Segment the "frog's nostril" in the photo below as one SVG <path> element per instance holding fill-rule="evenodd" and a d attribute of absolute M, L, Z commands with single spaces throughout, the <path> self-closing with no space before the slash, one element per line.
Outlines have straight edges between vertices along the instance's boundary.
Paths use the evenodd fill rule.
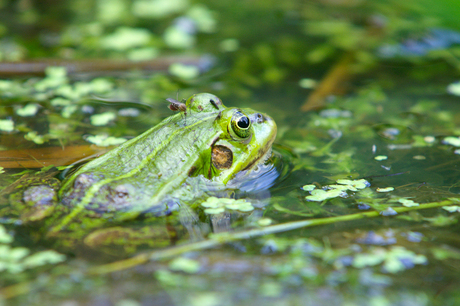
<path fill-rule="evenodd" d="M 251 119 L 252 122 L 255 123 L 262 123 L 266 120 L 265 116 L 264 116 L 260 113 L 256 113 Z"/>

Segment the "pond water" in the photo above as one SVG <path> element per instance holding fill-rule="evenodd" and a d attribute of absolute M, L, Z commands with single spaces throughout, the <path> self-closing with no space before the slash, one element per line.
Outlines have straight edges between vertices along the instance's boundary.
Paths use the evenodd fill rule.
<path fill-rule="evenodd" d="M 2 197 L 0 211 L 0 296 L 4 305 L 257 305 L 458 305 L 460 301 L 459 171 L 460 155 L 460 85 L 459 80 L 460 30 L 451 17 L 460 6 L 447 1 L 437 2 L 435 11 L 430 1 L 408 1 L 404 4 L 393 1 L 261 1 L 222 3 L 176 0 L 80 0 L 74 1 L 0 1 L 0 156 Z M 77 167 L 151 128 L 172 114 L 165 98 L 183 99 L 200 92 L 210 92 L 220 97 L 226 106 L 255 109 L 271 116 L 279 127 L 268 169 L 234 190 L 217 193 L 218 199 L 198 199 L 167 216 L 144 215 L 133 220 L 115 221 L 117 214 L 98 218 L 97 224 L 76 218 L 70 227 L 96 229 L 88 236 L 46 235 L 60 210 L 34 210 L 42 191 L 34 193 L 24 185 L 50 185 L 54 188 Z M 18 207 L 13 203 L 24 202 L 27 194 L 35 200 Z"/>

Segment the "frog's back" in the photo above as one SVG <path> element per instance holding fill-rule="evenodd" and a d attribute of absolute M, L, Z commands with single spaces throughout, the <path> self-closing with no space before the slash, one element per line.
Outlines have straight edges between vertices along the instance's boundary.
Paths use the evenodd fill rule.
<path fill-rule="evenodd" d="M 209 163 L 208 159 L 213 140 L 220 135 L 213 129 L 213 122 L 220 112 L 216 111 L 210 112 L 204 112 L 187 116 L 182 113 L 177 114 L 166 119 L 158 125 L 139 136 L 127 142 L 103 156 L 85 165 L 63 183 L 63 187 L 60 192 L 63 203 L 70 206 L 82 206 L 100 212 L 126 210 L 139 212 L 148 210 L 161 213 L 169 210 L 168 205 L 176 205 L 174 199 L 168 196 L 174 188 L 181 186 L 188 176 L 198 173 Z"/>

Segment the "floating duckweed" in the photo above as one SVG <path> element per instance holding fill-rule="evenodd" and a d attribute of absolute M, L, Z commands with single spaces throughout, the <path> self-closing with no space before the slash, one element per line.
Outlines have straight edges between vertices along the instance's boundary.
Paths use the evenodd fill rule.
<path fill-rule="evenodd" d="M 387 156 L 383 155 L 377 155 L 379 156 L 375 156 L 374 159 L 378 161 L 387 160 L 388 158 Z"/>
<path fill-rule="evenodd" d="M 460 147 L 460 137 L 456 137 L 450 136 L 443 139 L 445 140 L 441 141 L 445 144 L 452 145 L 458 147 Z"/>
<path fill-rule="evenodd" d="M 338 189 L 333 189 L 327 190 L 318 189 L 311 191 L 311 196 L 306 196 L 305 198 L 310 201 L 322 201 L 333 198 L 338 197 L 342 197 L 347 195 L 345 191 Z"/>
<path fill-rule="evenodd" d="M 424 160 L 427 158 L 425 156 L 421 155 L 417 155 L 413 156 L 413 159 L 418 160 Z"/>
<path fill-rule="evenodd" d="M 23 137 L 27 140 L 32 141 L 37 144 L 42 144 L 47 140 L 44 136 L 40 135 L 35 131 L 30 131 L 32 132 L 29 132 Z"/>
<path fill-rule="evenodd" d="M 104 112 L 106 113 L 97 114 L 90 117 L 91 123 L 92 125 L 97 126 L 103 126 L 108 124 L 108 123 L 116 118 L 116 116 L 114 113 L 110 112 Z"/>
<path fill-rule="evenodd" d="M 238 40 L 233 38 L 228 38 L 230 39 L 226 39 L 220 42 L 219 47 L 221 51 L 226 52 L 233 52 L 239 49 L 239 42 Z"/>
<path fill-rule="evenodd" d="M 57 97 L 50 100 L 50 104 L 55 107 L 65 106 L 70 105 L 71 101 L 70 100 L 59 97 Z"/>
<path fill-rule="evenodd" d="M 12 120 L 6 119 L 0 119 L 0 129 L 1 131 L 10 132 L 14 130 L 14 122 Z"/>
<path fill-rule="evenodd" d="M 363 179 L 354 180 L 340 179 L 336 181 L 338 184 L 351 186 L 357 189 L 363 189 L 370 186 L 370 184 L 367 180 Z M 352 190 L 351 188 L 348 189 Z M 355 191 L 354 189 L 353 191 Z"/>
<path fill-rule="evenodd" d="M 453 206 L 443 206 L 442 208 L 447 211 L 451 213 L 456 212 L 460 212 L 460 206 L 455 205 Z"/>
<path fill-rule="evenodd" d="M 60 79 L 62 79 L 66 77 L 67 75 L 67 71 L 65 67 L 59 66 L 50 66 L 45 69 L 45 73 L 47 78 Z"/>
<path fill-rule="evenodd" d="M 387 187 L 385 188 L 376 188 L 376 191 L 379 192 L 383 193 L 386 192 L 390 192 L 394 190 L 394 187 Z"/>
<path fill-rule="evenodd" d="M 203 211 L 208 214 L 216 214 L 221 213 L 225 211 L 225 209 L 243 211 L 241 212 L 246 212 L 254 210 L 254 208 L 251 203 L 243 199 L 235 200 L 236 199 L 225 198 L 209 197 L 205 202 L 201 203 L 201 206 L 207 208 Z"/>
<path fill-rule="evenodd" d="M 76 105 L 69 105 L 64 107 L 61 114 L 63 118 L 70 118 L 70 117 L 78 108 L 78 106 Z"/>
<path fill-rule="evenodd" d="M 7 233 L 4 226 L 0 224 L 0 271 L 6 271 L 10 273 L 19 273 L 25 270 L 47 264 L 53 264 L 61 262 L 65 260 L 65 256 L 52 250 L 43 251 L 30 255 L 29 249 L 22 247 L 18 247 L 12 248 L 9 244 L 13 242 L 13 237 Z"/>
<path fill-rule="evenodd" d="M 170 26 L 172 27 L 167 28 L 164 33 L 164 40 L 167 45 L 172 48 L 180 49 L 184 49 L 191 48 L 195 43 L 195 36 L 188 33 L 174 26 Z"/>
<path fill-rule="evenodd" d="M 420 204 L 413 201 L 413 200 L 403 198 L 399 198 L 401 199 L 398 199 L 398 202 L 402 204 L 402 205 L 406 207 L 410 207 L 419 206 Z"/>
<path fill-rule="evenodd" d="M 380 247 L 373 248 L 370 253 L 366 253 L 358 254 L 354 257 L 352 265 L 356 268 L 363 268 L 367 266 L 375 266 L 381 264 L 384 272 L 395 273 L 403 271 L 412 267 L 417 264 L 427 264 L 427 258 L 423 255 L 419 255 L 400 246 L 394 246 L 388 250 L 384 248 Z"/>
<path fill-rule="evenodd" d="M 322 201 L 333 198 L 338 197 L 345 197 L 348 195 L 347 192 L 349 190 L 355 192 L 370 186 L 370 183 L 364 179 L 354 180 L 341 179 L 337 180 L 337 184 L 333 184 L 325 186 L 321 189 L 315 189 L 316 185 L 306 185 L 302 187 L 303 190 L 310 191 L 311 195 L 310 196 L 306 196 L 306 200 L 313 201 Z"/>
<path fill-rule="evenodd" d="M 308 89 L 312 89 L 312 88 L 316 87 L 317 83 L 317 81 L 313 79 L 308 78 L 304 78 L 299 81 L 299 86 L 302 88 Z"/>
<path fill-rule="evenodd" d="M 213 16 L 212 12 L 204 5 L 200 4 L 196 4 L 188 10 L 187 14 L 196 24 L 196 25 L 201 32 L 210 33 L 214 32 L 216 29 L 216 20 Z"/>
<path fill-rule="evenodd" d="M 182 11 L 187 8 L 189 4 L 189 0 L 139 0 L 134 2 L 132 8 L 132 12 L 137 16 L 147 18 L 158 18 L 167 16 Z"/>
<path fill-rule="evenodd" d="M 330 189 L 336 189 L 345 191 L 348 190 L 354 191 L 358 191 L 359 190 L 350 185 L 341 185 L 333 184 L 331 185 L 326 186 Z"/>
<path fill-rule="evenodd" d="M 118 145 L 126 141 L 126 139 L 125 138 L 121 138 L 111 137 L 113 136 L 108 137 L 107 135 L 97 135 L 93 136 L 87 136 L 85 140 L 99 146 L 107 146 Z"/>
<path fill-rule="evenodd" d="M 200 268 L 201 265 L 198 261 L 187 258 L 182 257 L 178 257 L 170 262 L 169 264 L 169 268 L 174 271 L 179 271 L 188 273 L 192 274 L 198 272 Z"/>
<path fill-rule="evenodd" d="M 449 84 L 447 87 L 447 92 L 453 95 L 460 96 L 460 82 L 456 82 Z"/>
<path fill-rule="evenodd" d="M 36 104 L 27 104 L 27 105 L 17 110 L 16 112 L 19 116 L 26 117 L 34 116 L 37 113 L 38 109 L 39 106 Z"/>
<path fill-rule="evenodd" d="M 207 214 L 219 214 L 224 212 L 225 210 L 225 208 L 221 207 L 217 207 L 219 208 L 208 208 L 203 211 Z"/>
<path fill-rule="evenodd" d="M 302 190 L 307 191 L 311 191 L 315 189 L 316 187 L 315 185 L 311 184 L 309 185 L 305 185 L 302 187 L 301 188 Z"/>
<path fill-rule="evenodd" d="M 100 43 L 103 48 L 121 51 L 127 50 L 132 48 L 144 46 L 148 44 L 152 38 L 152 34 L 147 29 L 141 28 L 120 27 L 113 33 L 101 39 Z"/>
<path fill-rule="evenodd" d="M 262 218 L 257 221 L 257 222 L 259 226 L 267 226 L 271 224 L 272 224 L 273 220 L 269 218 Z"/>
<path fill-rule="evenodd" d="M 169 67 L 169 71 L 172 75 L 185 79 L 191 79 L 196 78 L 199 74 L 199 68 L 195 66 L 180 64 L 182 63 L 174 63 Z"/>
<path fill-rule="evenodd" d="M 0 80 L 0 91 L 5 91 L 11 89 L 13 86 L 13 82 L 9 80 Z"/>
<path fill-rule="evenodd" d="M 156 48 L 150 47 L 146 47 L 144 48 L 140 48 L 132 50 L 127 54 L 128 59 L 134 61 L 141 61 L 150 60 L 158 56 L 159 52 L 160 51 Z"/>
<path fill-rule="evenodd" d="M 2 225 L 0 225 L 0 243 L 5 243 L 7 244 L 12 242 L 13 241 L 13 237 L 9 234 L 7 232 L 4 226 Z"/>

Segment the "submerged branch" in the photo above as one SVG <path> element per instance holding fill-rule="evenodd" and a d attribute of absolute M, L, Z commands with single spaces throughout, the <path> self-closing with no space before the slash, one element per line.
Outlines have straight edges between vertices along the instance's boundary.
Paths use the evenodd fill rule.
<path fill-rule="evenodd" d="M 238 232 L 214 234 L 208 239 L 194 243 L 186 244 L 147 253 L 140 254 L 131 258 L 92 268 L 89 272 L 91 274 L 104 274 L 122 270 L 136 266 L 147 262 L 150 260 L 160 260 L 176 256 L 187 252 L 207 249 L 238 240 L 248 239 L 265 235 L 283 232 L 302 228 L 335 223 L 340 222 L 356 220 L 366 218 L 371 218 L 381 216 L 380 212 L 376 211 L 372 211 L 333 217 L 301 220 L 290 222 Z M 454 204 L 452 200 L 443 200 L 445 201 L 423 204 L 412 207 L 391 207 L 398 213 L 402 213 L 410 211 L 440 207 Z"/>
<path fill-rule="evenodd" d="M 0 158 L 0 167 L 7 168 L 39 168 L 51 165 L 58 166 L 67 165 L 83 159 L 101 155 L 108 151 L 111 148 L 103 147 L 99 147 L 92 145 L 80 145 L 82 146 L 54 147 L 26 149 L 8 150 L 1 151 Z"/>
<path fill-rule="evenodd" d="M 344 84 L 348 81 L 353 77 L 353 73 L 351 67 L 354 62 L 354 53 L 348 53 L 332 68 L 322 80 L 317 87 L 309 96 L 305 103 L 301 107 L 301 111 L 307 112 L 308 111 L 323 108 L 325 105 L 327 97 L 334 94 L 342 93 L 344 88 Z"/>
<path fill-rule="evenodd" d="M 0 62 L 0 76 L 38 75 L 44 75 L 46 67 L 53 66 L 61 66 L 66 68 L 68 74 L 79 73 L 93 73 L 105 75 L 109 72 L 132 70 L 134 69 L 152 71 L 167 71 L 170 65 L 174 63 L 197 66 L 202 71 L 208 70 L 212 63 L 213 59 L 205 56 L 200 57 L 194 56 L 177 56 L 175 57 L 160 57 L 155 59 L 144 61 L 113 60 L 107 59 L 73 60 L 42 59 L 33 61 L 13 62 Z"/>

